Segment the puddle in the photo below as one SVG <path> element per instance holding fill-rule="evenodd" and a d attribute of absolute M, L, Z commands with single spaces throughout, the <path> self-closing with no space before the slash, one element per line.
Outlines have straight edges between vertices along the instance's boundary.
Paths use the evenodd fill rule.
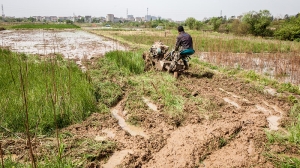
<path fill-rule="evenodd" d="M 276 116 L 272 115 L 272 116 L 267 117 L 267 121 L 269 122 L 269 126 L 270 130 L 278 130 L 279 129 L 278 125 L 279 127 L 279 122 L 278 121 L 281 117 Z"/>
<path fill-rule="evenodd" d="M 143 130 L 139 127 L 138 127 L 131 125 L 127 124 L 125 120 L 120 114 L 121 113 L 122 115 L 123 111 L 119 109 L 121 109 L 121 101 L 116 107 L 111 110 L 112 115 L 118 120 L 118 123 L 121 128 L 126 131 L 131 135 L 134 136 L 139 135 L 144 137 L 148 139 L 148 135 L 145 134 Z"/>
<path fill-rule="evenodd" d="M 96 141 L 105 141 L 107 138 L 103 136 L 97 136 L 93 139 Z"/>
<path fill-rule="evenodd" d="M 236 107 L 237 108 L 241 108 L 240 105 L 233 101 L 228 98 L 223 98 L 224 101 Z"/>
<path fill-rule="evenodd" d="M 158 111 L 158 107 L 154 104 L 147 98 L 143 97 L 143 101 L 147 104 L 150 109 L 154 111 Z"/>
<path fill-rule="evenodd" d="M 269 107 L 271 107 L 276 113 L 280 114 L 281 118 L 284 112 L 279 108 L 279 107 L 275 105 L 271 105 L 265 101 L 262 102 Z"/>
<path fill-rule="evenodd" d="M 265 91 L 264 92 L 269 94 L 273 96 L 277 95 L 277 91 L 275 89 L 271 88 L 267 88 L 263 90 Z"/>
<path fill-rule="evenodd" d="M 133 150 L 128 150 L 128 149 L 126 150 L 118 151 L 113 154 L 107 162 L 107 163 L 103 165 L 103 168 L 112 168 L 116 167 L 121 164 L 123 160 L 128 154 L 132 154 L 134 153 Z"/>
<path fill-rule="evenodd" d="M 268 107 L 274 110 L 271 111 L 259 105 L 255 105 L 257 109 L 263 112 L 264 114 L 264 115 L 268 116 L 267 119 L 267 120 L 269 124 L 269 128 L 270 130 L 274 130 L 275 131 L 279 129 L 279 121 L 282 117 L 283 111 L 278 107 L 274 105 L 270 105 L 270 104 L 264 101 L 262 102 Z M 279 116 L 277 115 L 278 113 L 279 115 Z"/>
<path fill-rule="evenodd" d="M 110 138 L 114 138 L 115 137 L 115 133 L 112 131 L 108 129 L 101 130 L 103 131 L 101 132 L 106 133 L 106 136 Z"/>
<path fill-rule="evenodd" d="M 270 111 L 263 107 L 259 105 L 255 105 L 256 108 L 264 113 L 264 115 L 268 115 L 266 116 L 270 115 Z"/>
<path fill-rule="evenodd" d="M 106 138 L 114 138 L 115 137 L 115 133 L 113 131 L 106 129 L 101 131 L 104 133 L 106 133 L 106 135 L 104 136 L 97 135 L 94 139 L 96 141 L 104 141 L 108 139 Z"/>

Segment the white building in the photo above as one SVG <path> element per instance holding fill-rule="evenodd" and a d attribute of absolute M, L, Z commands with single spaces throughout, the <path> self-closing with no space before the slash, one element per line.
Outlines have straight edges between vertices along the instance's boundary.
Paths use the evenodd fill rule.
<path fill-rule="evenodd" d="M 114 22 L 114 15 L 112 14 L 107 14 L 106 19 L 107 22 L 111 21 L 109 22 Z"/>

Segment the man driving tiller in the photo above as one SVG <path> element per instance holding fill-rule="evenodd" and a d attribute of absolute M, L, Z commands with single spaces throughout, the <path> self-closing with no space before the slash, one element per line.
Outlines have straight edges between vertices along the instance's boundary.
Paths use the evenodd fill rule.
<path fill-rule="evenodd" d="M 175 51 L 178 51 L 180 48 L 180 58 L 178 59 L 182 59 L 184 64 L 184 69 L 187 70 L 188 70 L 188 60 L 189 56 L 195 53 L 194 49 L 193 48 L 193 42 L 192 38 L 189 34 L 185 32 L 183 26 L 179 26 L 178 29 L 179 36 L 178 34 L 175 47 Z"/>

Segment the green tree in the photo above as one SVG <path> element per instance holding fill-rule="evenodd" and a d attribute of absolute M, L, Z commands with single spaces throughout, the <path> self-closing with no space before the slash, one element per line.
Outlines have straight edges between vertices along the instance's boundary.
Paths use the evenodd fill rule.
<path fill-rule="evenodd" d="M 210 19 L 210 24 L 212 24 L 214 32 L 215 31 L 217 31 L 222 23 L 223 22 L 223 18 L 221 17 L 214 17 Z"/>
<path fill-rule="evenodd" d="M 248 24 L 244 23 L 239 21 L 239 19 L 234 19 L 232 22 L 230 31 L 234 34 L 239 35 L 246 35 L 248 32 L 249 28 Z"/>
<path fill-rule="evenodd" d="M 195 19 L 196 18 L 190 17 L 186 19 L 185 24 L 186 25 L 191 29 L 194 29 L 195 25 L 195 23 L 198 21 Z"/>
<path fill-rule="evenodd" d="M 37 20 L 35 18 L 31 17 L 27 19 L 31 22 L 35 22 Z"/>
<path fill-rule="evenodd" d="M 284 24 L 277 30 L 275 31 L 274 36 L 279 39 L 284 40 L 289 40 L 294 41 L 292 40 L 300 41 L 300 17 L 297 17 L 299 18 L 292 16 L 294 17 L 290 17 L 289 20 L 285 20 Z"/>
<path fill-rule="evenodd" d="M 69 20 L 64 21 L 67 23 L 65 24 L 73 24 L 73 21 Z"/>
<path fill-rule="evenodd" d="M 268 10 L 261 10 L 258 12 L 252 11 L 243 16 L 242 21 L 247 24 L 249 25 L 249 33 L 254 35 L 257 36 L 267 36 L 271 35 L 271 31 L 268 29 L 266 28 L 271 24 L 272 18 L 272 16 Z"/>
<path fill-rule="evenodd" d="M 200 21 L 196 21 L 194 26 L 195 26 L 196 31 L 197 30 L 199 30 L 203 27 L 203 23 Z"/>

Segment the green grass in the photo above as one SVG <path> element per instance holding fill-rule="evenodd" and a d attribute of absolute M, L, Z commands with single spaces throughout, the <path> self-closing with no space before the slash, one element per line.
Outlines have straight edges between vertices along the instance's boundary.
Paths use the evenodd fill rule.
<path fill-rule="evenodd" d="M 285 154 L 278 154 L 266 153 L 265 156 L 266 156 L 268 160 L 272 161 L 276 167 L 283 168 L 296 168 L 300 167 L 300 159 L 298 158 L 296 158 L 284 155 Z"/>
<path fill-rule="evenodd" d="M 127 51 L 125 52 L 115 51 L 106 54 L 104 58 L 100 59 L 97 65 L 91 70 L 91 74 L 94 84 L 97 88 L 98 98 L 98 102 L 103 104 L 100 106 L 108 108 L 114 105 L 123 98 L 126 98 L 125 110 L 127 110 L 130 117 L 129 117 L 128 121 L 134 125 L 138 125 L 143 121 L 140 117 L 142 111 L 146 111 L 149 112 L 149 109 L 143 101 L 143 97 L 149 97 L 155 104 L 163 106 L 163 112 L 171 117 L 178 119 L 182 119 L 184 112 L 184 105 L 187 100 L 183 95 L 182 90 L 178 85 L 178 81 L 173 76 L 173 75 L 166 72 L 152 71 L 144 72 L 144 62 L 142 58 L 142 51 Z M 126 92 L 130 94 L 127 95 L 123 94 Z"/>
<path fill-rule="evenodd" d="M 104 109 L 104 110 L 115 105 L 123 96 L 123 90 L 126 86 L 128 81 L 128 77 L 139 74 L 143 73 L 144 63 L 141 56 L 142 52 L 133 52 L 117 51 L 113 51 L 106 54 L 105 57 L 99 60 L 96 66 L 91 69 L 91 75 L 95 90 L 95 94 L 99 105 L 101 108 L 100 110 Z"/>
<path fill-rule="evenodd" d="M 250 37 L 241 37 L 229 35 L 225 35 L 217 33 L 216 35 L 212 33 L 208 34 L 197 31 L 187 31 L 192 35 L 193 39 L 194 49 L 201 52 L 222 52 L 245 53 L 266 53 L 264 52 L 273 53 L 298 52 L 300 52 L 300 44 L 296 42 L 286 42 L 274 40 L 267 40 L 258 38 Z M 155 41 L 160 41 L 169 46 L 171 49 L 174 48 L 175 43 L 177 34 L 172 31 L 165 36 L 165 32 L 147 31 L 112 31 L 106 30 L 105 32 L 101 31 L 93 31 L 99 34 L 110 34 L 112 37 L 117 38 L 123 42 L 127 42 L 129 44 L 135 44 L 146 45 L 150 47 Z"/>
<path fill-rule="evenodd" d="M 19 25 L 15 25 L 10 27 L 12 29 L 75 29 L 80 28 L 79 26 L 72 24 L 23 24 Z"/>
<path fill-rule="evenodd" d="M 128 75 L 133 74 L 139 74 L 143 72 L 144 68 L 144 62 L 142 59 L 141 54 L 142 56 L 141 52 L 134 52 L 118 51 L 114 51 L 106 54 L 106 56 L 105 56 L 108 61 L 116 66 L 119 70 Z"/>
<path fill-rule="evenodd" d="M 96 109 L 93 85 L 87 81 L 87 75 L 80 70 L 75 63 L 64 61 L 61 56 L 53 56 L 44 60 L 40 60 L 40 58 L 23 54 L 18 54 L 5 50 L 0 49 L 0 54 L 0 87 L 2 91 L 0 93 L 0 105 L 2 109 L 0 116 L 0 120 L 1 126 L 9 129 L 14 132 L 25 132 L 25 113 L 28 109 L 29 117 L 29 123 L 30 131 L 32 132 L 45 134 L 46 133 L 51 133 L 58 125 L 58 128 L 62 128 L 70 124 L 82 121 Z M 25 99 L 27 102 L 27 110 L 24 102 Z"/>

